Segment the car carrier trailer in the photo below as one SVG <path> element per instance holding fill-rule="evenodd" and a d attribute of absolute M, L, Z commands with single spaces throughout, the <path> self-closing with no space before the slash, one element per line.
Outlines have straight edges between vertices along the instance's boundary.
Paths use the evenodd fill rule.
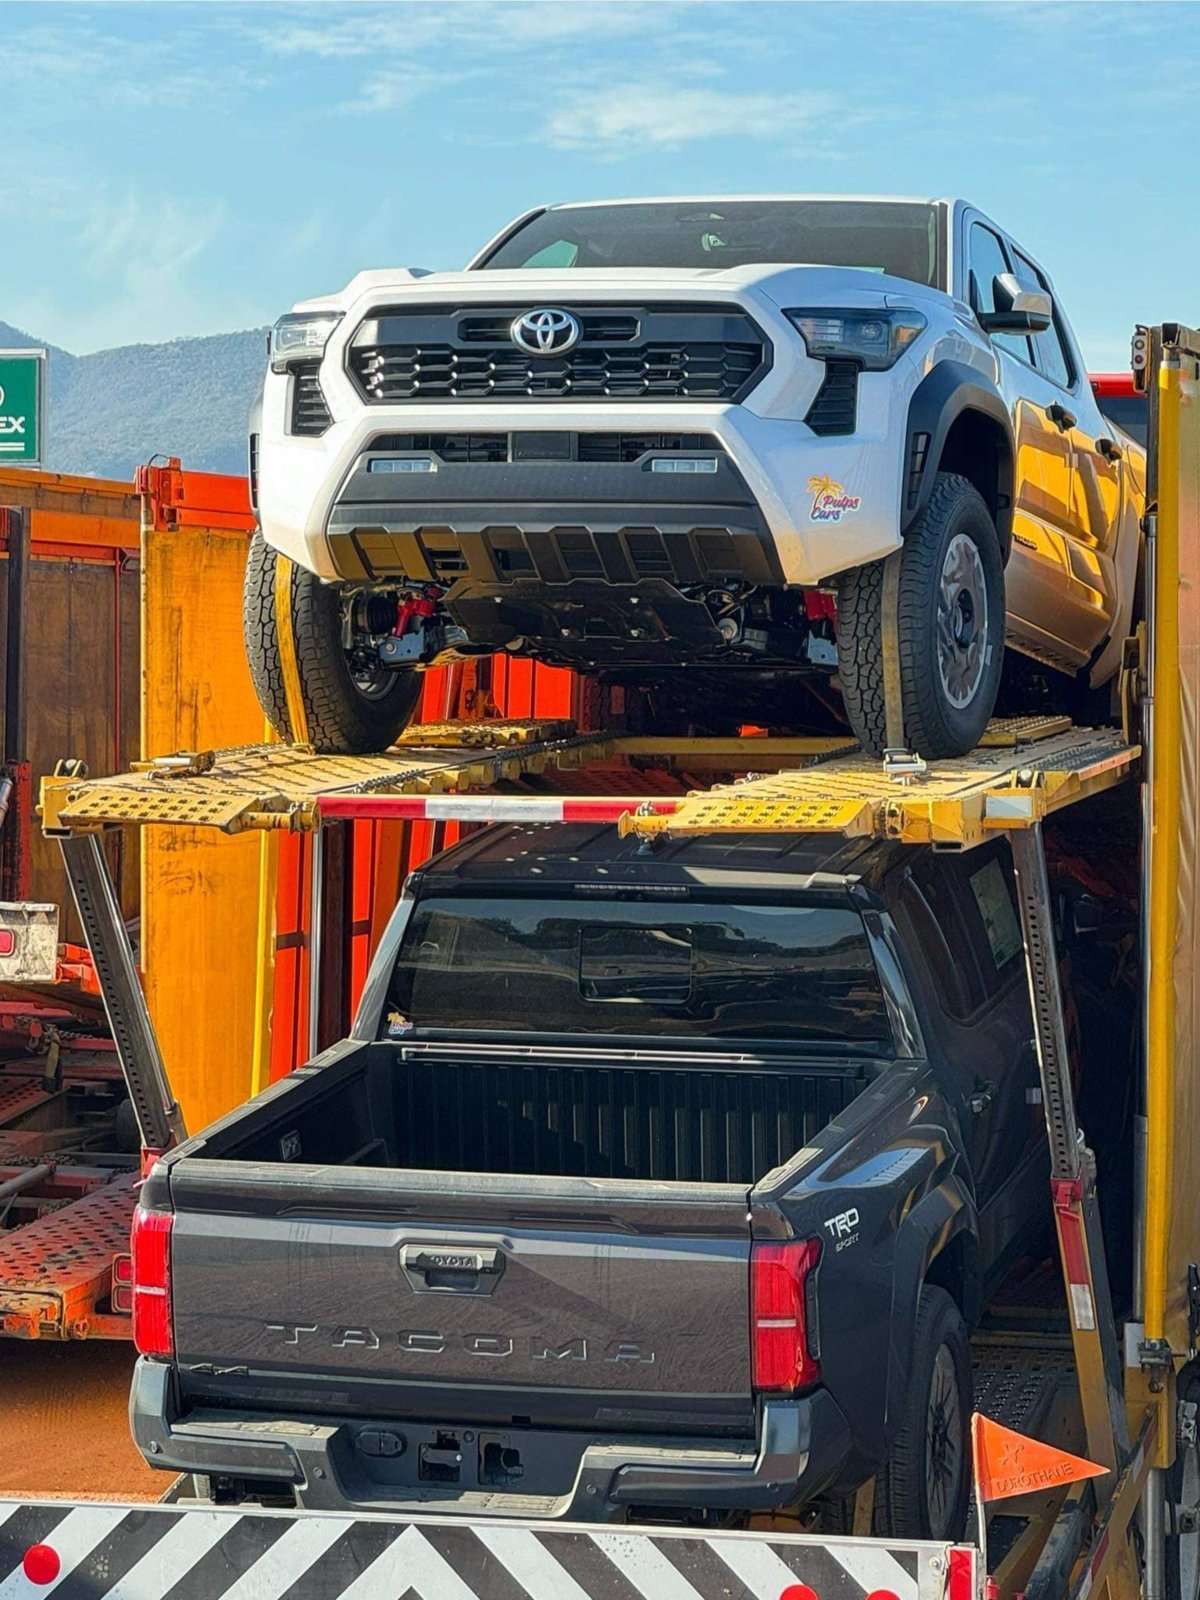
<path fill-rule="evenodd" d="M 415 1596 L 472 1600 L 753 1596 L 755 1600 L 926 1600 L 982 1594 L 989 1564 L 999 1593 L 1046 1597 L 1194 1595 L 1196 1507 L 1180 1503 L 1178 1456 L 1195 1464 L 1196 1404 L 1177 1402 L 1200 1336 L 1200 1119 L 1194 1113 L 1200 910 L 1197 906 L 1200 704 L 1200 335 L 1172 326 L 1147 336 L 1145 365 L 1151 399 L 1151 510 L 1147 524 L 1149 624 L 1126 651 L 1123 728 L 1088 730 L 1051 717 L 992 725 L 984 748 L 930 768 L 898 751 L 882 765 L 825 741 L 658 741 L 576 733 L 570 726 L 505 724 L 413 730 L 402 749 L 374 758 L 330 758 L 274 747 L 177 755 L 115 780 L 52 779 L 43 790 L 43 826 L 60 841 L 150 1160 L 183 1130 L 111 889 L 101 841 L 109 828 L 182 822 L 226 832 L 304 830 L 314 838 L 312 938 L 321 937 L 327 845 L 346 820 L 601 821 L 641 834 L 828 832 L 966 850 L 1001 831 L 1011 840 L 1053 1176 L 1051 1195 L 1068 1316 L 1069 1346 L 1002 1329 L 994 1393 L 982 1384 L 980 1406 L 1019 1429 L 1050 1374 L 1075 1371 L 1086 1454 L 1108 1470 L 1090 1484 L 1024 1503 L 987 1561 L 981 1539 L 958 1546 L 783 1530 L 779 1524 L 736 1532 L 234 1509 L 178 1502 L 153 1508 L 0 1502 L 0 1592 L 144 1596 Z M 1144 1159 L 1137 1211 L 1135 1314 L 1120 1340 L 1109 1291 L 1094 1159 L 1078 1123 L 1041 829 L 1052 813 L 1139 783 L 1144 821 Z M 639 774 L 700 770 L 725 780 L 671 795 Z M 869 1485 L 856 1503 L 855 1528 L 870 1527 Z"/>

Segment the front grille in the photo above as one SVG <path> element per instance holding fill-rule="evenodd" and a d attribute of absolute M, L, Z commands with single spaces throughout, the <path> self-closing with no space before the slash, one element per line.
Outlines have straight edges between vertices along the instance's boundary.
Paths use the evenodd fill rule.
<path fill-rule="evenodd" d="M 714 306 L 663 306 L 632 309 L 573 308 L 584 330 L 580 343 L 563 355 L 531 356 L 510 341 L 507 328 L 528 305 L 467 312 L 459 308 L 402 307 L 381 310 L 361 325 L 350 350 L 350 371 L 368 403 L 493 400 L 734 400 L 740 398 L 770 365 L 770 346 L 752 319 L 738 308 Z"/>
<path fill-rule="evenodd" d="M 527 449 L 521 459 L 554 461 L 567 460 L 604 464 L 632 464 L 648 453 L 662 454 L 688 452 L 722 456 L 725 448 L 714 436 L 703 434 L 581 432 L 551 435 L 552 440 L 564 440 L 564 449 L 548 451 L 544 457 Z M 429 453 L 449 464 L 471 463 L 506 464 L 515 459 L 514 440 L 538 439 L 537 435 L 500 432 L 380 434 L 367 447 L 373 453 L 394 452 L 406 454 Z"/>
<path fill-rule="evenodd" d="M 375 437 L 369 447 L 372 452 L 430 453 L 447 463 L 506 463 L 510 458 L 510 436 L 506 433 L 482 433 L 394 434 Z"/>
<path fill-rule="evenodd" d="M 351 367 L 367 399 L 375 403 L 487 399 L 631 399 L 734 400 L 761 364 L 761 348 L 755 344 L 652 345 L 629 351 L 576 349 L 563 357 L 532 358 L 515 347 L 494 347 L 481 352 L 456 350 L 449 345 L 361 347 L 352 352 Z"/>
<path fill-rule="evenodd" d="M 826 372 L 819 391 L 805 420 L 814 433 L 821 436 L 848 435 L 855 431 L 859 367 L 855 362 L 831 360 L 826 362 Z"/>
<path fill-rule="evenodd" d="M 712 454 L 724 454 L 723 446 L 712 436 L 701 434 L 635 434 L 598 432 L 578 434 L 578 460 L 597 463 L 633 463 L 649 452 L 664 453 L 694 451 Z"/>
<path fill-rule="evenodd" d="M 292 392 L 290 430 L 291 434 L 314 437 L 320 436 L 331 426 L 332 418 L 319 382 L 319 362 L 305 362 L 292 367 Z"/>
<path fill-rule="evenodd" d="M 472 344 L 503 344 L 510 341 L 510 330 L 515 314 L 512 310 L 495 314 L 462 317 L 458 325 L 458 338 L 460 342 Z M 597 313 L 581 318 L 584 342 L 625 343 L 635 340 L 639 330 L 638 318 L 634 316 Z"/>

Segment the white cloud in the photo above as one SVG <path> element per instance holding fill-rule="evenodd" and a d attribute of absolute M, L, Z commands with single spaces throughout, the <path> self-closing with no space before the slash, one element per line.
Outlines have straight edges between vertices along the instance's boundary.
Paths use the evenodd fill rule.
<path fill-rule="evenodd" d="M 359 112 L 386 112 L 404 108 L 429 91 L 459 82 L 464 75 L 429 70 L 418 64 L 410 63 L 375 72 L 365 80 L 355 98 L 342 104 L 341 110 Z"/>
<path fill-rule="evenodd" d="M 198 35 L 189 29 L 168 37 L 120 37 L 83 22 L 64 5 L 63 19 L 37 23 L 5 33 L 3 54 L 5 94 L 17 103 L 28 97 L 40 120 L 59 121 L 77 113 L 81 102 L 108 110 L 141 112 L 157 107 L 180 108 L 202 104 L 210 108 L 236 90 L 260 88 L 263 80 L 250 72 L 242 61 L 225 59 L 211 66 L 198 64 Z"/>
<path fill-rule="evenodd" d="M 276 55 L 330 59 L 374 58 L 383 53 L 409 56 L 431 47 L 453 48 L 464 55 L 483 54 L 499 49 L 518 50 L 533 47 L 543 50 L 569 42 L 659 34 L 672 27 L 686 5 L 682 0 L 536 0 L 443 0 L 442 4 L 394 3 L 382 6 L 339 5 L 335 7 L 279 6 L 263 13 L 270 21 L 257 20 L 247 31 Z"/>
<path fill-rule="evenodd" d="M 78 239 L 82 250 L 81 267 L 91 275 L 121 284 L 131 293 L 156 299 L 175 298 L 186 269 L 211 243 L 225 221 L 223 204 L 199 206 L 168 194 L 147 195 L 129 187 L 119 193 L 103 192 L 93 195 L 87 203 Z"/>
<path fill-rule="evenodd" d="M 216 332 L 236 318 L 231 303 L 212 312 L 198 263 L 227 227 L 225 204 L 171 191 L 89 183 L 85 177 L 34 166 L 31 185 L 22 192 L 0 189 L 0 218 L 15 216 L 35 197 L 41 218 L 54 222 L 64 258 L 71 262 L 70 295 L 58 297 L 34 278 L 5 286 L 3 319 L 38 332 L 78 354 L 112 345 L 168 338 L 180 333 Z M 239 304 L 236 319 L 251 325 L 256 317 Z"/>
<path fill-rule="evenodd" d="M 819 90 L 803 94 L 735 93 L 705 84 L 674 89 L 648 82 L 587 91 L 563 100 L 545 121 L 544 134 L 551 144 L 566 149 L 593 149 L 607 155 L 647 144 L 668 150 L 701 140 L 726 136 L 792 142 L 811 132 L 839 106 L 836 96 Z"/>

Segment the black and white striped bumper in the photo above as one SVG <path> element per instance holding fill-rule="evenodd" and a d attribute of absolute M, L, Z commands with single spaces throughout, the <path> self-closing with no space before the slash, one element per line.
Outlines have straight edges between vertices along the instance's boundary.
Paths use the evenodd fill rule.
<path fill-rule="evenodd" d="M 0 1600 L 29 1600 L 53 1594 L 61 1600 L 469 1600 L 978 1600 L 981 1576 L 976 1550 L 942 1544 L 747 1533 L 704 1533 L 455 1521 L 176 1507 L 0 1501 Z"/>

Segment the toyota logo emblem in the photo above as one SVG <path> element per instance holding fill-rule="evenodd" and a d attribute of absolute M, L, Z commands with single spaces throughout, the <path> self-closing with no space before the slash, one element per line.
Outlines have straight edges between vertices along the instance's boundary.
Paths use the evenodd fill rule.
<path fill-rule="evenodd" d="M 512 342 L 527 353 L 537 356 L 560 355 L 574 348 L 582 336 L 582 326 L 575 316 L 563 310 L 546 308 L 530 311 L 516 318 L 509 329 Z"/>

